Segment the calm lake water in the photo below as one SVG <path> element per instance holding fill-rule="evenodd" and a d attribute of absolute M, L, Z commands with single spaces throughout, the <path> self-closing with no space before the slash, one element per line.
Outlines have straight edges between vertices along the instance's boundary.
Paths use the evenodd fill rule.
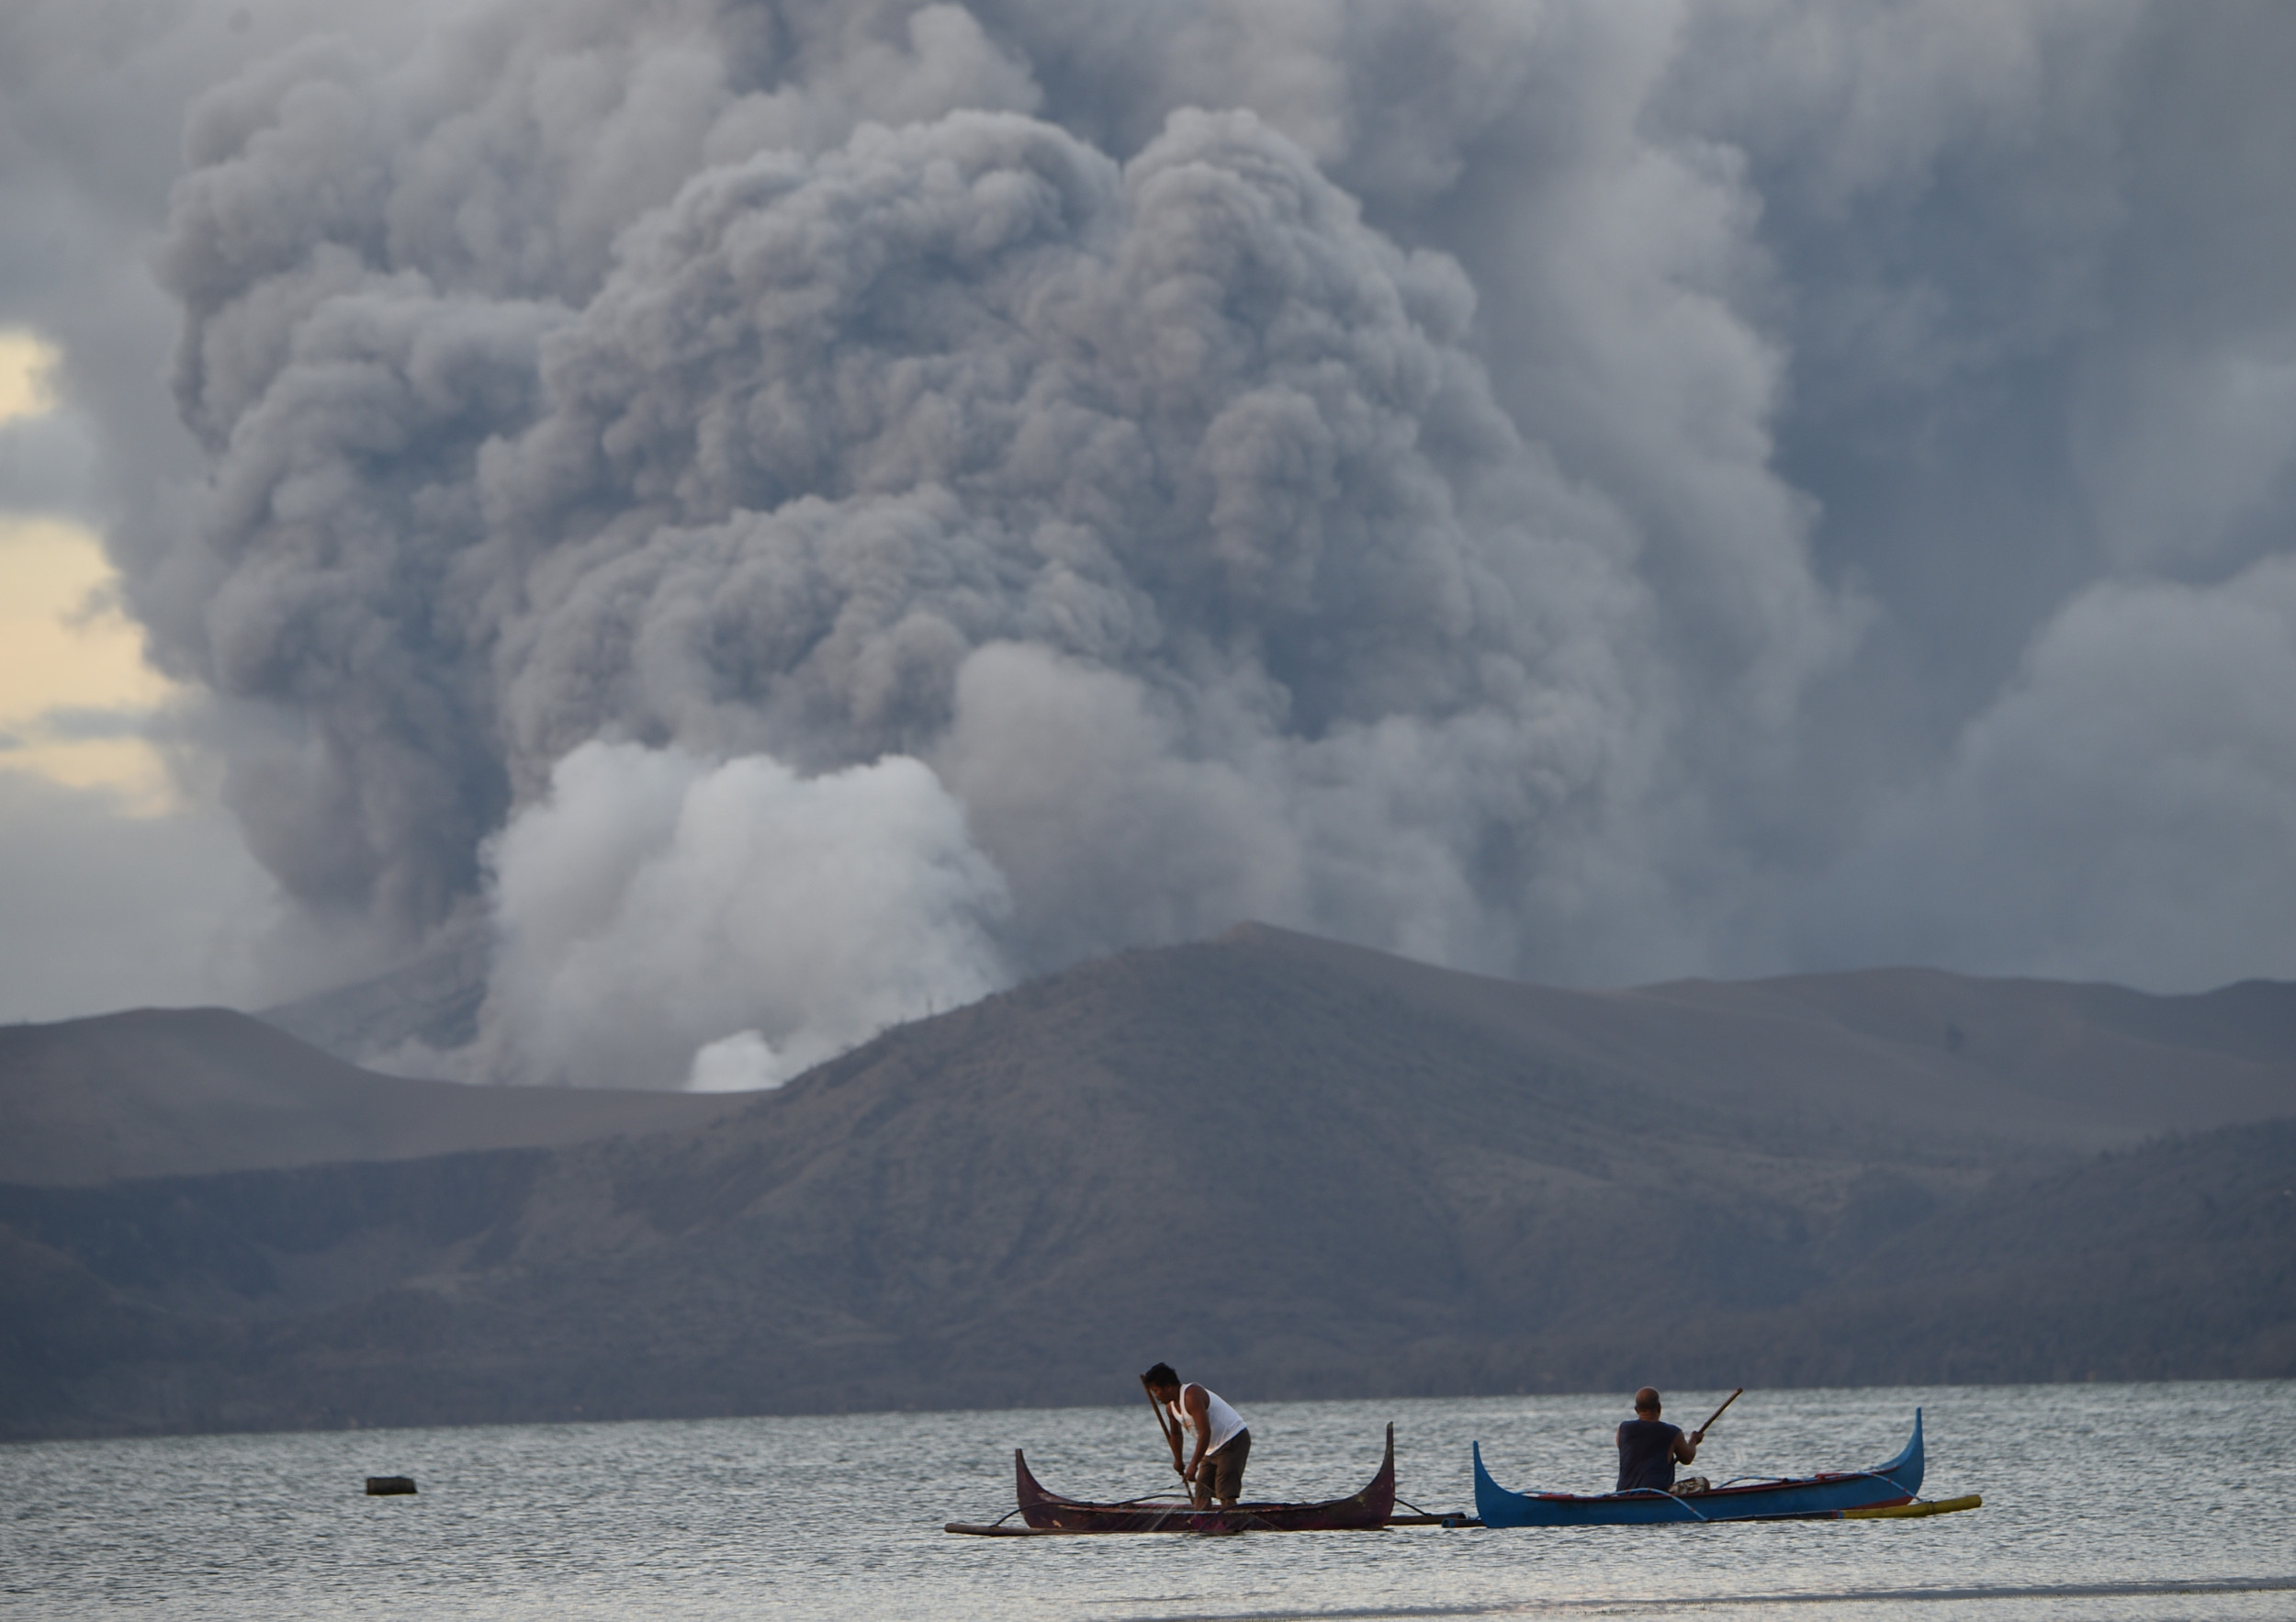
<path fill-rule="evenodd" d="M 1982 1510 L 1920 1520 L 1536 1531 L 1404 1529 L 1354 1534 L 984 1539 L 944 1535 L 945 1520 L 992 1521 L 1013 1507 L 1012 1447 L 1054 1491 L 1111 1499 L 1160 1491 L 1169 1476 L 1144 1402 L 1098 1409 L 257 1436 L 0 1447 L 0 1613 L 44 1616 L 297 1617 L 1188 1617 L 1711 1615 L 1725 1617 L 2289 1617 L 2296 1605 L 2296 1382 L 1748 1392 L 1716 1429 L 1697 1467 L 1711 1477 L 1864 1466 L 1895 1453 L 1925 1407 L 1930 1498 L 1982 1492 Z M 1396 1420 L 1401 1493 L 1425 1509 L 1472 1511 L 1468 1444 L 1479 1437 L 1499 1480 L 1514 1488 L 1604 1489 L 1624 1397 L 1264 1404 L 1230 1393 L 1254 1423 L 1250 1496 L 1322 1498 L 1353 1492 L 1376 1468 L 1382 1423 Z M 367 1474 L 414 1475 L 419 1497 L 367 1499 Z M 1695 1424 L 1720 1394 L 1669 1392 L 1669 1417 Z"/>

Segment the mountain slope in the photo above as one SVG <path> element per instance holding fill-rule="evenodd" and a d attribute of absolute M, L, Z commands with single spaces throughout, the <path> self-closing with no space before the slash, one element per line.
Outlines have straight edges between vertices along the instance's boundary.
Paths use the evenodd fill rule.
<path fill-rule="evenodd" d="M 392 1159 L 493 1147 L 567 1144 L 598 1137 L 688 1128 L 716 1118 L 744 1101 L 737 1098 L 623 1092 L 484 1088 L 380 1076 L 356 1069 L 246 1015 L 210 1008 L 137 1011 L 52 1024 L 0 1027 L 0 1182 L 59 1185 L 341 1161 Z"/>
<path fill-rule="evenodd" d="M 703 1126 L 564 1147 L 0 1193 L 0 1428 L 12 1435 L 1105 1400 L 1158 1355 L 1257 1394 L 1574 1388 L 1651 1380 L 1856 1380 L 2296 1372 L 2285 1213 L 2260 1191 L 2296 1150 L 2296 1128 L 2254 1124 L 2097 1158 L 2083 1143 L 2110 1129 L 2125 1145 L 2150 1121 L 2289 1107 L 2268 1024 L 2254 1008 L 2180 1009 L 2182 1048 L 2113 1011 L 2080 1016 L 2089 988 L 2014 988 L 1888 974 L 1853 987 L 1674 988 L 1570 995 L 1469 979 L 1269 930 L 1094 963 L 887 1035 Z M 2096 1121 L 2059 1119 L 2099 1053 L 2126 1061 Z M 2234 1215 L 2212 1225 L 2192 1194 L 2236 1190 Z M 1940 996 L 1964 1040 L 1933 1041 Z"/>

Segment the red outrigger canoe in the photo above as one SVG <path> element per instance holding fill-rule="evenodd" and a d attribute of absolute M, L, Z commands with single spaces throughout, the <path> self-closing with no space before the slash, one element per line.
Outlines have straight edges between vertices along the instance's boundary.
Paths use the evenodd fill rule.
<path fill-rule="evenodd" d="M 1392 1515 L 1396 1489 L 1392 1424 L 1387 1427 L 1384 1455 L 1377 1473 L 1362 1490 L 1349 1497 L 1321 1503 L 1244 1502 L 1232 1506 L 1198 1510 L 1183 1503 L 1146 1500 L 1115 1504 L 1074 1501 L 1045 1490 L 1032 1475 L 1020 1450 L 1014 1454 L 1019 1514 L 1029 1530 L 1040 1533 L 1117 1533 L 1184 1532 L 1221 1534 L 1259 1530 L 1295 1531 L 1381 1528 Z M 988 1531 L 951 1523 L 951 1531 Z"/>

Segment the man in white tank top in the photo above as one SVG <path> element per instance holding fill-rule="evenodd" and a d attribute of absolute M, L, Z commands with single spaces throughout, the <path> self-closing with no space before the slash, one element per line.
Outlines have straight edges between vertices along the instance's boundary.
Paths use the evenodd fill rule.
<path fill-rule="evenodd" d="M 1239 1412 L 1203 1385 L 1183 1382 L 1168 1364 L 1158 1362 L 1142 1378 L 1154 1400 L 1176 1423 L 1167 1432 L 1175 1465 L 1189 1486 L 1193 1503 L 1199 1508 L 1209 1507 L 1215 1499 L 1225 1507 L 1236 1504 L 1250 1447 L 1250 1432 Z M 1191 1428 L 1195 1434 L 1194 1457 L 1183 1464 L 1181 1429 Z"/>

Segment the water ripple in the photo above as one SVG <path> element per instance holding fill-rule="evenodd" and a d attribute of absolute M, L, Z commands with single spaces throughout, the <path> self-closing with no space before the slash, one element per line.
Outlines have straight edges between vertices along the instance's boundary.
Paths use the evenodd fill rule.
<path fill-rule="evenodd" d="M 1421 1529 L 1278 1537 L 977 1540 L 943 1536 L 944 1520 L 992 1521 L 1011 1507 L 1014 1446 L 1055 1491 L 1110 1499 L 1159 1490 L 1160 1445 L 1140 1403 L 1092 1409 L 260 1436 L 17 1445 L 0 1448 L 0 1613 L 62 1618 L 163 1611 L 172 1618 L 394 1618 L 423 1607 L 488 1622 L 546 1617 L 1106 1617 L 1114 1622 L 1536 1615 L 1806 1616 L 1819 1604 L 1877 1618 L 1966 1607 L 1987 1617 L 2284 1617 L 2296 1535 L 2296 1468 L 2275 1456 L 2296 1423 L 2296 1381 L 2249 1383 L 1749 1392 L 1716 1431 L 1700 1468 L 1716 1476 L 1866 1464 L 1901 1446 L 1916 1402 L 1927 1406 L 1930 1497 L 1982 1492 L 1984 1510 L 1930 1519 L 1520 1531 Z M 1377 1462 L 1380 1425 L 1394 1418 L 1403 1492 L 1429 1509 L 1470 1508 L 1469 1439 L 1507 1485 L 1584 1490 L 1606 1485 L 1619 1399 L 1585 1397 L 1272 1404 L 1235 1392 L 1254 1419 L 1253 1494 L 1326 1498 L 1355 1490 Z M 412 1474 L 419 1496 L 367 1499 L 364 1477 Z M 1679 1392 L 1669 1408 L 1699 1410 L 1706 1393 Z"/>

